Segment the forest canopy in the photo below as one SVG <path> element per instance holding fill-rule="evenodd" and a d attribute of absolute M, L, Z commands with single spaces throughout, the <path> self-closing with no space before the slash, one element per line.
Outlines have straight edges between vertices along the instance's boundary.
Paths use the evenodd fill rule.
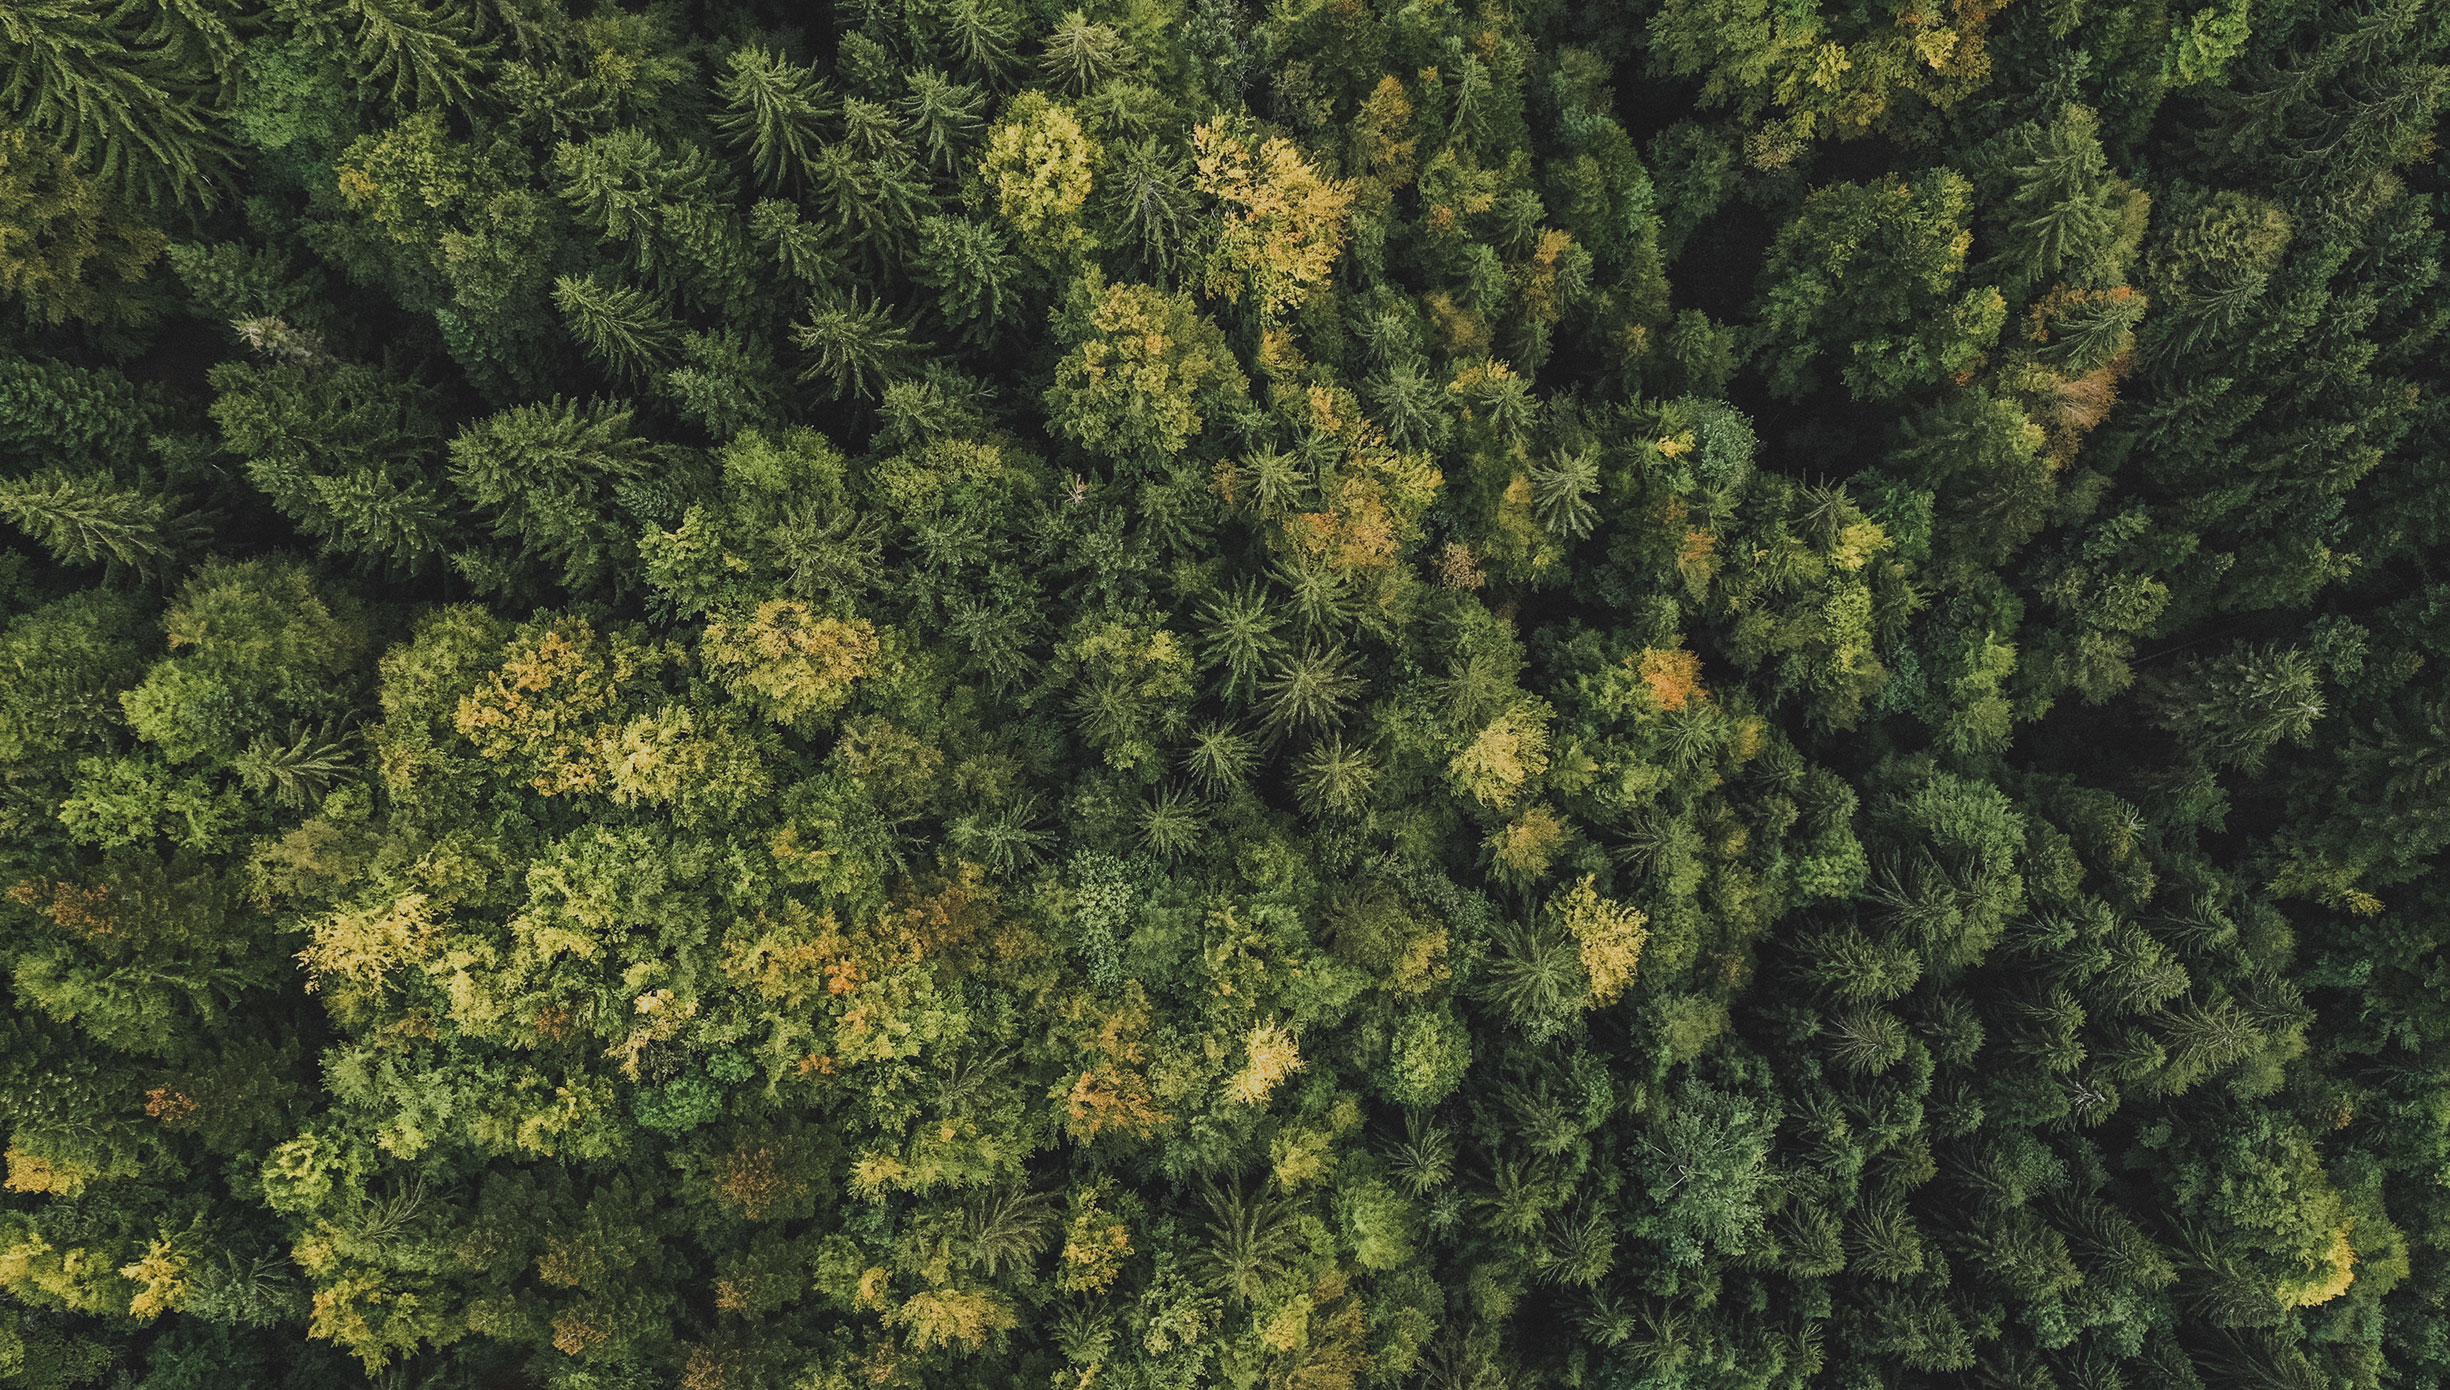
<path fill-rule="evenodd" d="M 2444 0 L 830 0 L 0 0 L 0 1386 L 13 1390 L 1805 1390 L 2442 1390 L 2450 1379 L 2450 577 L 2441 137 L 2450 31 Z"/>

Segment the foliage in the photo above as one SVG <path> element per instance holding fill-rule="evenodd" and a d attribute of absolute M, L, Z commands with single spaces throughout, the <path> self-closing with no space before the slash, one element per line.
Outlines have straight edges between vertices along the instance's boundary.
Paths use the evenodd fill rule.
<path fill-rule="evenodd" d="M 847 1390 L 847 1386 L 1286 1390 L 2443 1385 L 2445 1246 L 2450 591 L 2440 121 L 2450 75 L 2439 5 L 2035 0 L 1564 5 L 446 0 L 0 0 L 0 1386 Z"/>

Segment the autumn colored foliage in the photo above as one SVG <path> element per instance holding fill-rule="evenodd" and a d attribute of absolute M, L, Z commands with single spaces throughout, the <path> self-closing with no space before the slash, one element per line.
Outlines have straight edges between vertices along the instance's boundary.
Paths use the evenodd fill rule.
<path fill-rule="evenodd" d="M 1526 0 L 0 0 L 0 1390 L 1913 1390 L 2438 1390 L 2450 1381 L 2450 425 L 2441 143 L 2450 43 L 2444 0 Z"/>

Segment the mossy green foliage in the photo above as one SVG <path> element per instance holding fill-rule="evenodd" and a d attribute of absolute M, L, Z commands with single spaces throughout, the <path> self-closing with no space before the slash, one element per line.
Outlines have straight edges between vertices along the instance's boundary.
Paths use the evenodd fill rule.
<path fill-rule="evenodd" d="M 2450 708 L 2439 134 L 2450 20 L 2420 3 L 1375 3 L 615 0 L 22 0 L 0 23 L 0 1387 L 685 1390 L 2107 1387 L 2436 1387 L 2450 1380 L 2449 993 Z"/>

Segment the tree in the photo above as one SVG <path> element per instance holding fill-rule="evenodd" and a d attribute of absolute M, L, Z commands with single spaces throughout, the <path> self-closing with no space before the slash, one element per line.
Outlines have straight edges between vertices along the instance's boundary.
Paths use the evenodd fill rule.
<path fill-rule="evenodd" d="M 1057 89 L 1075 98 L 1128 71 L 1134 64 L 1134 56 L 1121 35 L 1105 25 L 1090 23 L 1080 10 L 1066 11 L 1044 41 L 1039 64 Z"/>
<path fill-rule="evenodd" d="M 1207 413 L 1243 394 L 1248 386 L 1220 331 L 1194 308 L 1186 296 L 1128 283 L 1107 284 L 1094 272 L 1072 286 L 1057 326 L 1058 339 L 1068 348 L 1045 395 L 1051 423 L 1060 434 L 1096 454 L 1119 460 L 1143 461 L 1177 453 L 1202 431 Z"/>
<path fill-rule="evenodd" d="M 65 474 L 57 471 L 0 485 L 0 515 L 33 536 L 64 563 L 84 565 L 103 563 L 144 573 L 159 570 L 202 540 L 203 521 L 181 513 L 171 499 L 122 487 L 107 476 Z"/>
<path fill-rule="evenodd" d="M 104 198 L 95 182 L 78 171 L 70 155 L 27 129 L 0 127 L 0 291 L 21 296 L 32 317 L 55 326 L 67 320 L 135 322 L 145 316 L 144 302 L 127 287 L 142 281 L 168 241 L 162 231 L 135 220 Z"/>
<path fill-rule="evenodd" d="M 796 66 L 763 47 L 743 47 L 730 54 L 727 71 L 716 87 L 725 107 L 714 119 L 715 128 L 736 147 L 747 152 L 759 183 L 770 190 L 783 190 L 807 178 L 810 163 L 835 115 L 830 94 L 813 67 Z"/>
<path fill-rule="evenodd" d="M 2305 652 L 2259 648 L 2240 644 L 2217 656 L 2192 662 L 2162 685 L 2162 720 L 2201 756 L 2215 765 L 2232 765 L 2251 771 L 2261 767 L 2272 750 L 2284 741 L 2303 743 L 2326 711 L 2318 671 Z"/>
<path fill-rule="evenodd" d="M 2099 119 L 2087 108 L 2069 106 L 2052 124 L 2022 126 L 2001 140 L 2006 147 L 1995 157 L 2010 188 L 1997 213 L 1996 247 L 1990 254 L 2006 298 L 2022 301 L 2027 287 L 2060 280 L 2085 288 L 2109 289 L 2141 242 L 2150 199 L 2111 172 L 2098 138 Z"/>
<path fill-rule="evenodd" d="M 1986 7 L 1953 6 L 1945 22 L 1938 13 L 1893 6 L 1885 14 L 1826 15 L 1818 5 L 1786 11 L 1759 4 L 1675 1 L 1652 16 L 1648 33 L 1664 67 L 1680 77 L 1702 76 L 1705 105 L 1734 105 L 1746 124 L 1762 123 L 1755 161 L 1774 166 L 1794 157 L 1796 145 L 1824 134 L 1847 136 L 1910 122 L 1897 108 L 1908 97 L 1944 110 L 1979 89 L 1990 73 Z M 1781 113 L 1774 121 L 1761 119 L 1774 107 Z"/>
<path fill-rule="evenodd" d="M 1198 189 L 1227 206 L 1222 232 L 1209 261 L 1205 291 L 1237 303 L 1247 290 L 1257 312 L 1266 317 L 1302 303 L 1326 278 L 1345 243 L 1353 191 L 1343 183 L 1320 175 L 1288 140 L 1276 138 L 1255 142 L 1212 122 L 1193 131 Z"/>
<path fill-rule="evenodd" d="M 714 163 L 697 146 L 671 151 L 643 129 L 625 127 L 580 144 L 564 143 L 553 152 L 552 167 L 557 190 L 574 215 L 608 242 L 624 245 L 630 267 L 664 285 L 724 285 L 737 267 L 738 254 L 726 235 L 730 221 L 714 211 L 722 196 Z"/>
<path fill-rule="evenodd" d="M 50 136 L 67 158 L 119 192 L 192 206 L 211 202 L 233 149 L 216 124 L 216 99 L 239 43 L 225 19 L 198 8 L 153 9 L 131 0 L 99 6 L 64 0 L 38 0 L 12 8 L 4 23 L 10 53 L 0 97 L 18 117 Z"/>
<path fill-rule="evenodd" d="M 522 557 L 559 570 L 555 581 L 568 589 L 586 589 L 621 577 L 634 554 L 638 523 L 679 506 L 659 500 L 649 482 L 658 462 L 654 448 L 631 432 L 632 411 L 619 405 L 558 400 L 502 412 L 465 428 L 450 444 L 450 480 L 472 505 L 491 518 L 494 535 L 515 542 Z"/>
<path fill-rule="evenodd" d="M 811 357 L 801 374 L 803 380 L 823 383 L 830 397 L 877 397 L 889 379 L 897 374 L 913 344 L 909 331 L 891 318 L 881 304 L 852 297 L 812 303 L 805 319 L 793 326 L 794 342 Z"/>
<path fill-rule="evenodd" d="M 256 366 L 233 362 L 214 367 L 212 417 L 221 429 L 223 450 L 241 459 L 248 479 L 307 534 L 329 550 L 406 567 L 418 566 L 442 550 L 454 534 L 453 518 L 428 468 L 441 435 L 430 391 L 370 367 L 346 364 L 324 370 L 291 363 Z"/>
<path fill-rule="evenodd" d="M 1101 240 L 1136 258 L 1136 268 L 1158 285 L 1171 285 L 1178 270 L 1186 263 L 1194 235 L 1194 190 L 1179 160 L 1155 139 L 1145 139 L 1118 150 L 1097 186 L 1097 195 L 1112 233 Z"/>
<path fill-rule="evenodd" d="M 966 162 L 970 146 L 983 130 L 984 93 L 974 85 L 954 82 L 935 69 L 922 69 L 906 74 L 907 91 L 898 108 L 906 125 L 910 127 L 930 169 L 951 172 Z"/>
<path fill-rule="evenodd" d="M 819 203 L 830 212 L 835 233 L 858 244 L 877 268 L 898 262 L 918 221 L 935 208 L 927 181 L 889 109 L 881 103 L 851 97 L 843 107 L 844 138 L 821 148 L 811 166 L 810 180 Z"/>
<path fill-rule="evenodd" d="M 348 0 L 347 9 L 356 21 L 353 56 L 360 81 L 369 87 L 383 82 L 393 103 L 423 105 L 441 104 L 470 105 L 490 47 L 477 41 L 467 18 L 447 9 L 437 12 L 411 0 Z"/>
<path fill-rule="evenodd" d="M 982 347 L 992 343 L 1019 306 L 1022 263 L 1012 253 L 1007 239 L 993 224 L 970 218 L 931 216 L 921 220 L 918 229 L 919 263 L 912 268 L 913 278 L 937 291 L 937 311 L 971 342 Z"/>
<path fill-rule="evenodd" d="M 589 352 L 619 376 L 635 382 L 653 375 L 677 353 L 680 326 L 645 293 L 630 286 L 601 286 L 594 281 L 565 276 L 555 282 L 554 298 L 573 334 Z"/>
<path fill-rule="evenodd" d="M 106 746 L 118 723 L 116 695 L 137 682 L 145 669 L 144 614 L 127 595 L 90 589 L 16 615 L 0 633 L 0 660 L 8 672 L 8 697 L 0 706 L 0 758 L 16 766 L 64 765 L 67 755 L 91 753 Z"/>
<path fill-rule="evenodd" d="M 212 561 L 196 571 L 161 618 L 170 654 L 152 665 L 142 681 L 119 698 L 130 728 L 174 763 L 224 764 L 236 756 L 253 733 L 299 722 L 334 723 L 354 711 L 368 635 L 353 604 L 327 602 L 304 569 L 294 564 Z"/>
<path fill-rule="evenodd" d="M 1824 343 L 1843 352 L 1842 380 L 1857 397 L 1878 402 L 1933 385 L 1976 366 L 2003 326 L 2005 305 L 1996 288 L 1978 284 L 1954 294 L 1973 235 L 1965 223 L 1973 188 L 1961 175 L 1941 169 L 1875 184 L 1837 184 L 1813 192 L 1800 215 L 1781 229 L 1760 277 L 1757 339 L 1774 392 L 1797 397 L 1814 389 Z"/>
<path fill-rule="evenodd" d="M 834 712 L 847 700 L 853 682 L 870 672 L 879 658 L 879 641 L 872 623 L 816 615 L 806 603 L 771 599 L 740 620 L 717 618 L 707 629 L 708 663 L 780 722 L 793 723 Z"/>
<path fill-rule="evenodd" d="M 1012 224 L 1023 246 L 1044 261 L 1087 246 L 1089 233 L 1079 217 L 1093 188 L 1100 150 L 1069 109 L 1034 91 L 1015 99 L 988 133 L 987 148 L 978 172 L 996 212 Z"/>

